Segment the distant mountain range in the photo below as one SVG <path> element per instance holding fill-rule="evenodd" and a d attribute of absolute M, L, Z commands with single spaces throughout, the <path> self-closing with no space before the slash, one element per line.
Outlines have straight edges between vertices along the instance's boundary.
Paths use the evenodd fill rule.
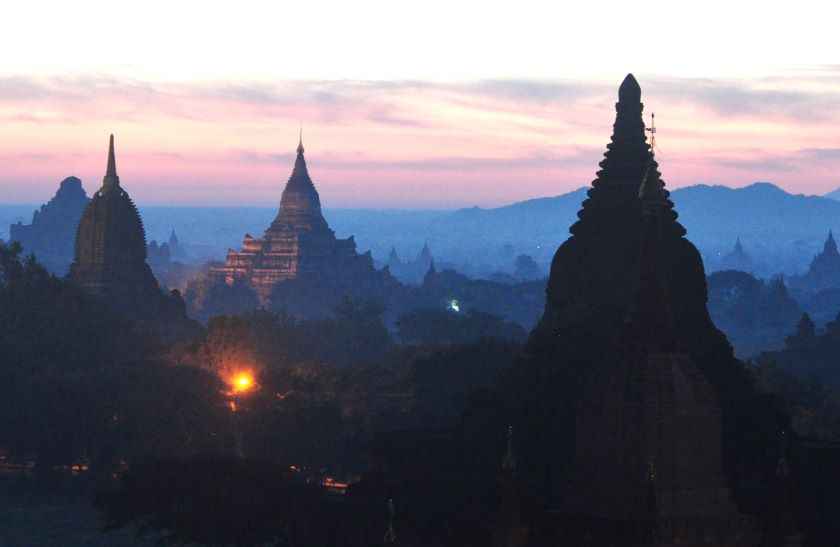
<path fill-rule="evenodd" d="M 575 220 L 587 190 L 583 188 L 559 196 L 534 199 L 496 208 L 486 209 L 475 207 L 451 211 L 336 209 L 325 209 L 326 218 L 339 237 L 354 235 L 360 251 L 371 250 L 376 260 L 385 261 L 392 244 L 403 259 L 411 259 L 427 241 L 436 260 L 458 265 L 469 273 L 482 275 L 494 270 L 511 270 L 516 254 L 526 253 L 534 257 L 546 272 L 556 247 L 569 236 L 568 228 Z M 715 261 L 731 249 L 737 236 L 759 266 L 759 273 L 766 275 L 778 272 L 793 273 L 804 270 L 812 256 L 820 250 L 829 229 L 840 235 L 840 190 L 823 197 L 790 194 L 772 184 L 760 182 L 738 189 L 700 184 L 675 190 L 671 194 L 681 221 L 688 231 L 688 236 L 701 250 L 709 270 L 715 269 Z M 165 240 L 173 227 L 183 242 L 194 247 L 203 256 L 221 259 L 228 247 L 239 247 L 245 233 L 260 235 L 277 213 L 275 208 L 173 207 L 141 207 L 148 239 Z M 0 236 L 8 238 L 8 223 L 20 219 L 28 223 L 35 206 L 0 206 Z"/>
<path fill-rule="evenodd" d="M 778 272 L 791 273 L 804 269 L 810 259 L 820 248 L 829 230 L 840 233 L 840 201 L 826 197 L 790 194 L 770 183 L 759 182 L 740 188 L 700 184 L 674 190 L 670 193 L 681 222 L 688 231 L 688 236 L 701 250 L 707 263 L 707 269 L 714 269 L 714 260 L 731 249 L 737 237 L 741 238 L 746 250 L 762 263 L 766 274 Z M 479 241 L 492 241 L 500 238 L 521 239 L 523 234 L 530 234 L 534 240 L 554 248 L 568 236 L 568 228 L 575 220 L 586 190 L 582 188 L 560 196 L 535 199 L 493 209 L 468 208 L 456 211 L 439 226 L 455 232 L 469 232 Z"/>

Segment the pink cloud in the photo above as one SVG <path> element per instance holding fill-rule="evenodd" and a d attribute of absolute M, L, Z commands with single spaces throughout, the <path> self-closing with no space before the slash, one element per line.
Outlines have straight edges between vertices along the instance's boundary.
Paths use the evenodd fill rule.
<path fill-rule="evenodd" d="M 2 201 L 39 203 L 51 196 L 60 180 L 71 173 L 81 177 L 89 193 L 96 189 L 103 173 L 108 133 L 117 134 L 118 170 L 127 189 L 139 204 L 275 204 L 292 166 L 298 126 L 303 121 L 309 167 L 326 205 L 334 206 L 454 207 L 474 204 L 489 206 L 568 191 L 591 182 L 611 132 L 617 83 L 562 81 L 494 80 L 458 83 L 403 81 L 299 81 L 271 83 L 155 83 L 118 80 L 103 76 L 79 75 L 53 79 L 0 78 L 0 148 Z M 840 185 L 837 150 L 831 145 L 840 141 L 834 102 L 840 83 L 817 71 L 796 79 L 746 82 L 641 78 L 647 112 L 657 111 L 662 172 L 670 188 L 701 182 L 738 186 L 768 179 L 791 191 L 822 194 Z"/>

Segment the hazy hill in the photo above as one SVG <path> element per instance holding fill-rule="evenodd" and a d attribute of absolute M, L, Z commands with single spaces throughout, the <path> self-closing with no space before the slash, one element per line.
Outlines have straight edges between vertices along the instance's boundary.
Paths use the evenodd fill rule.
<path fill-rule="evenodd" d="M 840 201 L 840 188 L 838 188 L 824 195 L 824 197 Z"/>
<path fill-rule="evenodd" d="M 840 201 L 823 197 L 790 194 L 772 184 L 760 182 L 738 189 L 702 184 L 674 190 L 671 197 L 690 238 L 700 249 L 707 263 L 707 269 L 714 270 L 719 257 L 731 250 L 736 238 L 740 237 L 746 249 L 759 265 L 759 273 L 767 275 L 777 272 L 792 273 L 803 270 L 815 253 L 819 251 L 830 228 L 840 234 Z M 568 228 L 575 220 L 586 190 L 580 189 L 564 195 L 531 200 L 495 209 L 470 208 L 456 211 L 442 224 L 455 233 L 469 232 L 480 241 L 485 242 L 514 237 L 518 234 L 530 234 L 534 241 L 551 246 L 547 240 L 555 241 L 551 251 L 568 236 Z M 547 259 L 544 253 L 536 253 L 543 260 Z"/>

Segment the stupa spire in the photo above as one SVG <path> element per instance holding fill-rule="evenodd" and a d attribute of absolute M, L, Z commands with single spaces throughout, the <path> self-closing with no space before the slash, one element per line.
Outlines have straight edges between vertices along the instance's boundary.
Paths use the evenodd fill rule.
<path fill-rule="evenodd" d="M 832 230 L 830 230 L 826 241 L 824 245 L 824 253 L 838 254 L 837 245 L 834 238 L 833 239 L 833 234 Z"/>
<path fill-rule="evenodd" d="M 299 136 L 299 144 L 296 150 L 296 161 L 291 175 L 289 179 L 289 184 L 295 183 L 313 186 L 311 179 L 309 175 L 304 156 L 304 147 L 302 143 L 302 127 Z"/>
<path fill-rule="evenodd" d="M 619 103 L 623 103 L 631 105 L 635 103 L 639 103 L 641 100 L 641 90 L 640 86 L 632 73 L 628 73 L 619 88 Z"/>
<path fill-rule="evenodd" d="M 109 148 L 106 173 L 103 179 L 103 188 L 108 187 L 112 185 L 119 186 L 119 178 L 117 174 L 116 167 L 114 143 L 114 135 L 111 133 L 109 140 Z"/>
<path fill-rule="evenodd" d="M 268 231 L 276 231 L 274 232 L 290 229 L 299 229 L 309 231 L 318 231 L 326 233 L 329 229 L 321 211 L 320 198 L 309 174 L 304 156 L 304 148 L 302 142 L 302 130 L 301 130 L 295 163 L 291 174 L 282 195 L 278 214 Z"/>
<path fill-rule="evenodd" d="M 584 234 L 626 233 L 637 230 L 641 233 L 642 217 L 637 199 L 639 182 L 646 176 L 664 187 L 651 146 L 648 142 L 647 133 L 654 137 L 656 130 L 653 116 L 648 127 L 642 117 L 644 106 L 641 100 L 641 89 L 634 76 L 628 73 L 618 90 L 618 101 L 615 105 L 616 114 L 611 141 L 608 145 L 598 172 L 581 210 L 578 214 L 580 220 L 569 229 L 572 234 Z M 662 213 L 663 227 L 669 235 L 684 236 L 685 230 L 676 221 L 677 216 L 669 199 L 669 192 L 663 191 L 663 201 L 667 207 Z"/>

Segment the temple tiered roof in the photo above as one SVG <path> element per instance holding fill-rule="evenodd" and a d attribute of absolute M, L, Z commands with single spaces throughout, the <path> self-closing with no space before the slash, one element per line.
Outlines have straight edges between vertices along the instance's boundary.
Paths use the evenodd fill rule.
<path fill-rule="evenodd" d="M 677 215 L 669 198 L 646 136 L 646 127 L 642 117 L 641 89 L 634 76 L 628 73 L 619 89 L 619 99 L 615 106 L 616 116 L 611 139 L 590 190 L 578 215 L 580 219 L 570 228 L 571 234 L 607 233 L 632 229 L 640 229 L 642 221 L 640 204 L 637 198 L 640 180 L 647 174 L 651 184 L 659 185 L 663 189 L 662 196 L 665 206 L 662 216 L 665 232 L 684 236 L 685 229 L 676 222 Z"/>
<path fill-rule="evenodd" d="M 297 154 L 293 170 L 282 195 L 278 214 L 267 232 L 295 231 L 329 232 L 329 228 L 322 214 L 319 195 L 309 175 L 304 155 L 304 149 L 301 136 L 297 150 Z"/>
<path fill-rule="evenodd" d="M 358 255 L 352 235 L 349 239 L 337 239 L 322 215 L 319 195 L 308 172 L 304 155 L 302 140 L 298 144 L 295 164 L 282 195 L 277 216 L 260 239 L 246 234 L 241 251 L 229 250 L 223 267 L 211 268 L 209 274 L 211 278 L 220 279 L 229 285 L 239 282 L 244 283 L 255 291 L 263 305 L 269 305 L 271 292 L 282 282 L 304 276 L 369 273 L 374 272 L 372 259 L 369 253 Z"/>

